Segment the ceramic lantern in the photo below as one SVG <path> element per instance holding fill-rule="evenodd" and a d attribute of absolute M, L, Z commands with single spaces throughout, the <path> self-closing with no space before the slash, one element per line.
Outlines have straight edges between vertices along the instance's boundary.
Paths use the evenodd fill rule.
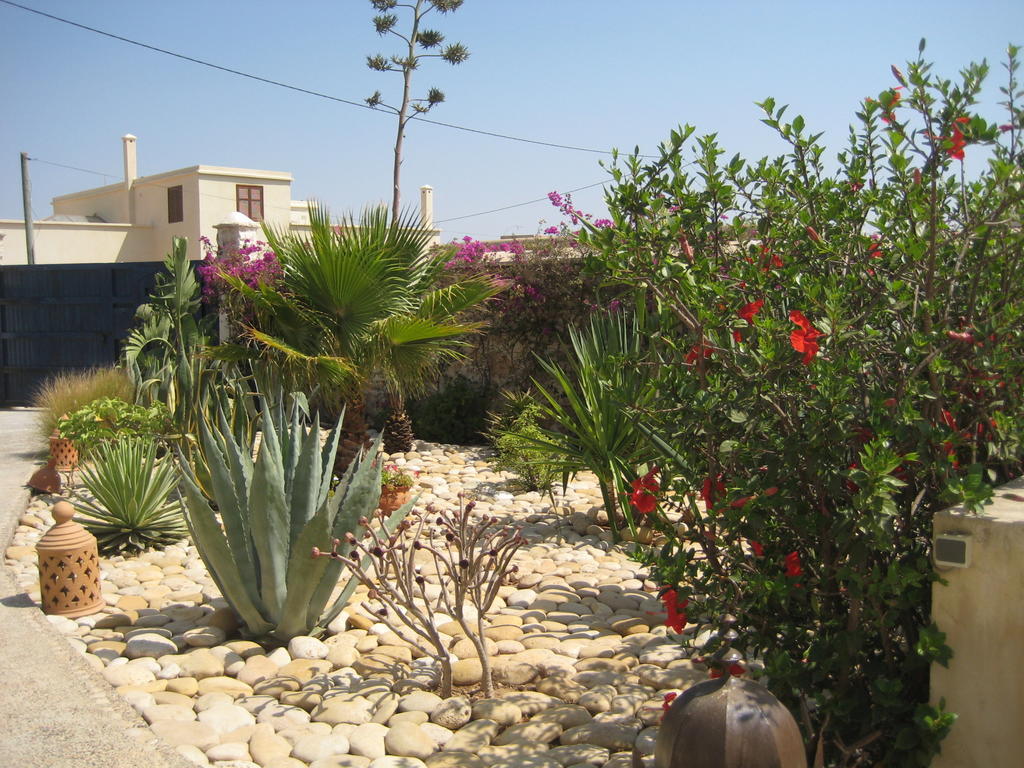
<path fill-rule="evenodd" d="M 53 515 L 56 523 L 39 541 L 36 547 L 37 552 L 42 606 L 44 613 L 74 618 L 98 612 L 105 605 L 100 586 L 100 573 L 97 540 L 78 523 L 73 521 L 74 509 L 70 503 L 63 501 L 53 505 Z"/>

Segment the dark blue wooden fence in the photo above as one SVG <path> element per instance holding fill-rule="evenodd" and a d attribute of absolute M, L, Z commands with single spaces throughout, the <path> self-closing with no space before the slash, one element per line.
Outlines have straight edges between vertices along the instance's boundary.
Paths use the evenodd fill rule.
<path fill-rule="evenodd" d="M 146 302 L 153 285 L 153 276 L 164 268 L 161 262 L 15 266 L 0 267 L 0 406 L 28 405 L 37 384 L 49 375 L 63 370 L 91 368 L 116 363 L 122 342 L 131 326 L 137 305 Z"/>

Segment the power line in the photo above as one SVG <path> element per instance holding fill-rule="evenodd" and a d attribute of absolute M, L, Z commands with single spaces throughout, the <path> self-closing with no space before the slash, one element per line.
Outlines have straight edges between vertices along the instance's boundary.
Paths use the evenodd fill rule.
<path fill-rule="evenodd" d="M 7 0 L 0 0 L 3 4 L 90 32 L 158 53 L 277 87 L 371 111 L 380 114 L 377 110 L 364 103 L 348 100 L 318 91 L 293 85 L 224 66 L 145 43 L 83 24 Z M 553 142 L 531 139 L 453 124 L 420 116 L 414 116 L 410 119 L 438 126 L 511 141 L 574 151 L 606 155 L 613 155 L 612 151 L 589 148 Z M 654 155 L 640 155 L 649 158 Z"/>
<path fill-rule="evenodd" d="M 92 170 L 50 161 L 35 157 L 29 157 L 30 161 L 42 163 L 53 166 L 79 171 L 96 175 L 106 178 L 115 178 L 119 174 L 109 174 Z"/>
<path fill-rule="evenodd" d="M 435 224 L 445 223 L 484 215 L 494 213 L 547 201 L 548 197 L 544 197 L 525 202 L 509 205 L 486 211 L 438 220 L 435 220 Z M 587 185 L 567 191 L 565 194 L 569 194 L 605 184 L 608 182 L 604 180 L 591 184 Z"/>

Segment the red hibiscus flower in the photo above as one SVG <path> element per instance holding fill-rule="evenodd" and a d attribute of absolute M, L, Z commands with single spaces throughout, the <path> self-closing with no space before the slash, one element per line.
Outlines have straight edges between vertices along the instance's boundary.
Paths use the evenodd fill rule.
<path fill-rule="evenodd" d="M 803 575 L 803 570 L 801 565 L 799 553 L 797 551 L 793 551 L 785 556 L 785 565 L 786 575 L 792 577 L 798 577 Z"/>
<path fill-rule="evenodd" d="M 728 673 L 732 676 L 742 676 L 746 670 L 740 663 L 733 663 L 728 668 Z M 723 673 L 720 669 L 715 668 L 710 671 L 710 678 L 714 679 L 721 677 Z"/>
<path fill-rule="evenodd" d="M 753 323 L 753 320 L 760 311 L 764 304 L 764 300 L 757 300 L 757 301 L 749 303 L 740 309 L 737 314 L 749 323 Z"/>
<path fill-rule="evenodd" d="M 732 332 L 732 336 L 735 343 L 740 344 L 743 340 L 743 335 L 739 330 L 735 329 Z"/>
<path fill-rule="evenodd" d="M 632 486 L 633 491 L 629 497 L 630 503 L 639 513 L 644 515 L 649 514 L 657 508 L 657 500 L 655 493 L 660 490 L 660 485 L 655 476 L 660 470 L 655 466 L 645 475 L 633 481 Z"/>
<path fill-rule="evenodd" d="M 674 588 L 667 588 L 661 594 L 661 599 L 665 606 L 667 615 L 665 625 L 676 632 L 681 633 L 687 624 L 687 616 L 686 611 L 689 601 L 686 599 L 680 599 Z"/>
<path fill-rule="evenodd" d="M 817 354 L 820 346 L 816 340 L 825 335 L 814 328 L 804 315 L 797 310 L 792 310 L 789 318 L 800 327 L 791 333 L 791 344 L 796 351 L 803 354 L 802 363 L 807 366 Z"/>
<path fill-rule="evenodd" d="M 952 158 L 960 160 L 964 160 L 964 148 L 966 145 L 966 140 L 960 129 L 958 124 L 964 124 L 969 122 L 969 118 L 965 117 L 960 117 L 955 120 L 951 130 L 952 135 L 948 140 L 949 146 L 945 148 L 946 153 Z"/>
<path fill-rule="evenodd" d="M 881 246 L 877 235 L 872 235 L 872 241 L 868 248 L 868 253 L 871 258 L 875 259 L 879 259 L 883 257 L 884 253 L 881 248 Z"/>
<path fill-rule="evenodd" d="M 713 478 L 709 475 L 704 482 L 700 493 L 700 497 L 704 502 L 707 510 L 711 510 L 718 496 L 725 492 L 725 486 L 721 479 L 723 475 L 719 474 L 717 478 Z"/>
<path fill-rule="evenodd" d="M 706 341 L 699 344 L 694 344 L 685 359 L 686 364 L 695 364 L 702 353 L 705 359 L 711 358 L 713 350 Z"/>
<path fill-rule="evenodd" d="M 953 416 L 949 410 L 944 409 L 941 411 L 942 421 L 946 426 L 955 431 L 957 430 L 956 422 Z"/>
<path fill-rule="evenodd" d="M 764 550 L 762 545 L 758 541 L 754 540 L 748 540 L 751 549 L 756 557 L 760 557 L 764 556 Z"/>

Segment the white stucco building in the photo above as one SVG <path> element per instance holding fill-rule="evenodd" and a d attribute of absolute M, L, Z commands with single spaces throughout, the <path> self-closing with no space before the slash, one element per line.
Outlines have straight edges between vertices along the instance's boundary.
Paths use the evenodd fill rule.
<path fill-rule="evenodd" d="M 190 259 L 201 259 L 200 235 L 216 242 L 215 226 L 237 211 L 253 220 L 299 231 L 308 228 L 307 202 L 291 200 L 291 173 L 200 165 L 140 177 L 137 173 L 137 138 L 129 134 L 123 137 L 124 180 L 118 183 L 62 195 L 52 199 L 53 216 L 33 222 L 35 264 L 161 261 L 170 250 L 172 236 L 187 237 Z M 0 220 L 0 265 L 27 264 L 24 220 Z M 432 188 L 424 186 L 421 190 L 421 219 L 425 227 L 433 229 Z"/>

